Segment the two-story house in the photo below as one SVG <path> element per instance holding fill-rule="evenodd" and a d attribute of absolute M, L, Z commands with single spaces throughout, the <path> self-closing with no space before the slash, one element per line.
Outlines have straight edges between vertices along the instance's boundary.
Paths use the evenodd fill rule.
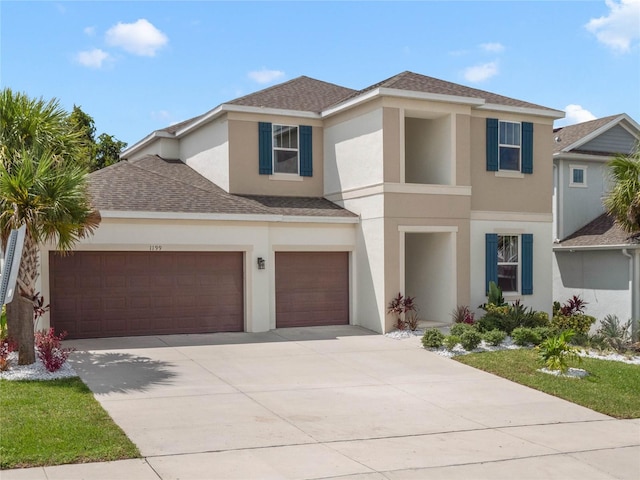
<path fill-rule="evenodd" d="M 288 326 L 355 324 L 381 333 L 393 329 L 394 318 L 387 314 L 387 304 L 399 292 L 416 297 L 422 320 L 448 322 L 455 305 L 477 306 L 485 302 L 488 283 L 496 280 L 509 300 L 519 299 L 535 309 L 551 311 L 552 165 L 553 121 L 565 115 L 560 111 L 406 71 L 363 90 L 354 90 L 303 76 L 223 104 L 198 117 L 150 134 L 124 151 L 123 162 L 91 174 L 91 193 L 103 220 L 94 236 L 78 244 L 74 255 L 61 257 L 47 250 L 42 257 L 42 291 L 51 301 L 51 324 L 75 337 L 230 331 L 258 332 Z"/>
<path fill-rule="evenodd" d="M 619 114 L 560 128 L 554 129 L 553 159 L 554 177 L 553 276 L 554 298 L 562 302 L 576 294 L 588 302 L 586 312 L 601 320 L 608 314 L 615 315 L 624 322 L 631 318 L 640 319 L 640 240 L 623 231 L 605 212 L 602 199 L 610 189 L 609 173 L 606 164 L 615 155 L 632 153 L 640 140 L 640 125 L 626 114 Z"/>

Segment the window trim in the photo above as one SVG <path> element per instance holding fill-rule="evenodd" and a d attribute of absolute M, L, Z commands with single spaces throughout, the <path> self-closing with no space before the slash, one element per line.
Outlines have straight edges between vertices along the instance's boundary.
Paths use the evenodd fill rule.
<path fill-rule="evenodd" d="M 503 120 L 498 119 L 498 138 L 497 142 L 498 146 L 498 172 L 522 172 L 522 122 L 509 121 Z M 509 144 L 505 144 L 500 142 L 500 128 L 501 124 L 513 124 L 518 125 L 519 133 L 519 145 Z M 516 169 L 505 169 L 501 168 L 501 155 L 500 155 L 502 147 L 514 148 L 518 148 L 518 165 Z"/>
<path fill-rule="evenodd" d="M 272 175 L 276 175 L 280 176 L 284 175 L 291 176 L 300 176 L 300 132 L 299 125 L 292 125 L 272 123 Z M 297 169 L 296 172 L 278 172 L 276 169 L 276 151 L 296 152 L 297 161 L 296 165 Z M 276 127 L 280 127 L 295 128 L 296 132 L 296 148 L 276 147 L 275 136 L 276 135 L 275 131 Z"/>
<path fill-rule="evenodd" d="M 583 165 L 571 165 L 570 163 L 569 168 L 570 171 L 569 176 L 569 187 L 578 188 L 588 188 L 587 177 L 587 166 Z M 582 169 L 583 175 L 583 183 L 578 183 L 574 182 L 574 171 Z"/>

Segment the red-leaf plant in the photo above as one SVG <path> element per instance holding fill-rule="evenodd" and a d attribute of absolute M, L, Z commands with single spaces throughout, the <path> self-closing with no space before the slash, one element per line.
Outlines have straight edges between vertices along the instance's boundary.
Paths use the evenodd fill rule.
<path fill-rule="evenodd" d="M 568 299 L 566 303 L 561 306 L 560 313 L 564 316 L 570 316 L 578 314 L 583 314 L 585 308 L 588 303 L 575 294 L 572 298 Z"/>
<path fill-rule="evenodd" d="M 408 312 L 414 312 L 418 309 L 415 303 L 415 297 L 411 297 L 409 296 L 405 297 L 399 292 L 397 296 L 392 299 L 388 306 L 388 313 L 397 316 L 395 327 L 399 330 L 405 330 L 407 327 L 413 330 L 417 329 L 417 316 L 412 316 L 408 319 L 403 319 L 402 315 Z"/>
<path fill-rule="evenodd" d="M 64 332 L 59 335 L 55 334 L 54 328 L 51 328 L 47 331 L 43 330 L 35 333 L 35 340 L 37 355 L 49 372 L 54 372 L 60 369 L 67 360 L 74 348 L 61 348 L 61 342 L 68 334 Z"/>

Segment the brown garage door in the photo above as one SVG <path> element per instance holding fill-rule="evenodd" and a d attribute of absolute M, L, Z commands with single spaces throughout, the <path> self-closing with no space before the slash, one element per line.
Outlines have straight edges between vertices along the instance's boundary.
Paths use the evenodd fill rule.
<path fill-rule="evenodd" d="M 331 325 L 349 324 L 349 269 L 348 252 L 276 252 L 276 267 L 275 271 L 276 281 L 276 326 L 280 328 L 285 327 Z"/>
<path fill-rule="evenodd" d="M 51 325 L 59 332 L 67 331 L 70 338 L 86 338 L 137 335 L 242 331 L 244 322 L 243 303 L 243 252 L 76 252 L 64 257 L 52 252 L 50 258 Z"/>

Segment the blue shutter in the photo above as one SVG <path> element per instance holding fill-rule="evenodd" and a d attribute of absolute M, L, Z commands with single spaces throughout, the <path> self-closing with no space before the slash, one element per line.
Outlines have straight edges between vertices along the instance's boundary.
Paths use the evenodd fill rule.
<path fill-rule="evenodd" d="M 269 175 L 272 174 L 272 124 L 265 122 L 259 122 L 259 174 L 265 174 Z"/>
<path fill-rule="evenodd" d="M 299 132 L 300 144 L 299 148 L 300 160 L 300 176 L 312 177 L 313 173 L 312 150 L 312 126 L 299 126 Z"/>
<path fill-rule="evenodd" d="M 497 270 L 498 256 L 498 234 L 486 234 L 486 250 L 485 259 L 486 263 L 485 276 L 485 287 L 487 295 L 489 291 L 489 283 L 492 281 L 497 284 L 498 280 Z"/>
<path fill-rule="evenodd" d="M 522 248 L 522 268 L 521 289 L 523 295 L 529 295 L 533 294 L 533 234 L 522 234 L 521 238 Z"/>
<path fill-rule="evenodd" d="M 529 174 L 533 174 L 533 124 L 529 122 L 522 122 L 522 134 L 521 138 L 522 142 L 521 148 L 522 160 L 522 173 Z"/>
<path fill-rule="evenodd" d="M 498 171 L 498 119 L 486 118 L 486 171 Z"/>

